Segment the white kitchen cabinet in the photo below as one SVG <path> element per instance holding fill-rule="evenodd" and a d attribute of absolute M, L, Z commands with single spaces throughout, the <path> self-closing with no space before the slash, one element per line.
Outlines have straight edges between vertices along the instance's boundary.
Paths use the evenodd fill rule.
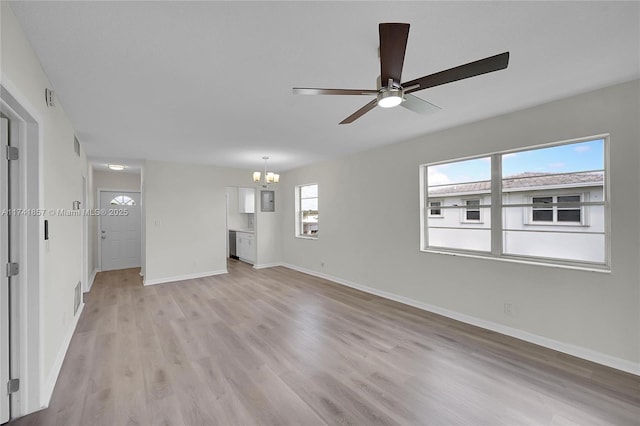
<path fill-rule="evenodd" d="M 255 213 L 255 192 L 254 188 L 243 188 L 238 188 L 239 212 L 242 213 Z"/>
<path fill-rule="evenodd" d="M 255 253 L 254 234 L 247 232 L 236 232 L 236 255 L 242 260 L 249 263 L 255 263 Z"/>

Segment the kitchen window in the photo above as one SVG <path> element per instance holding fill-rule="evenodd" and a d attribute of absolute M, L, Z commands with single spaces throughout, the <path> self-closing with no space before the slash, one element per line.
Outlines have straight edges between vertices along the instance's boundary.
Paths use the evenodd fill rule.
<path fill-rule="evenodd" d="M 318 219 L 319 215 L 318 208 L 318 184 L 297 185 L 295 194 L 296 202 L 296 236 L 303 238 L 318 238 Z"/>

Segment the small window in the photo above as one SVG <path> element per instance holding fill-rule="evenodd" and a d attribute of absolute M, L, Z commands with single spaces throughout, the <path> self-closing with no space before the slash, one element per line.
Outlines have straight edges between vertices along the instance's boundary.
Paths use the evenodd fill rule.
<path fill-rule="evenodd" d="M 120 195 L 115 197 L 110 201 L 110 205 L 127 206 L 135 206 L 136 204 L 135 200 L 128 196 L 124 195 Z"/>
<path fill-rule="evenodd" d="M 582 199 L 581 195 L 560 195 L 552 196 L 532 197 L 532 212 L 530 224 L 578 224 L 582 223 L 582 208 L 579 206 Z"/>
<path fill-rule="evenodd" d="M 443 217 L 442 210 L 440 207 L 442 206 L 442 201 L 430 201 L 429 204 L 429 216 L 435 218 L 439 217 Z"/>
<path fill-rule="evenodd" d="M 480 203 L 480 199 L 475 199 L 473 200 L 465 200 L 465 207 L 466 205 L 465 214 L 465 221 L 470 222 L 478 222 L 481 220 L 480 207 L 479 209 Z"/>
<path fill-rule="evenodd" d="M 310 184 L 308 185 L 301 185 L 296 187 L 296 236 L 311 238 L 317 238 L 318 234 L 318 184 Z"/>
<path fill-rule="evenodd" d="M 553 209 L 547 206 L 553 203 L 553 197 L 533 197 L 532 200 L 533 205 L 532 218 L 532 222 L 553 222 Z"/>

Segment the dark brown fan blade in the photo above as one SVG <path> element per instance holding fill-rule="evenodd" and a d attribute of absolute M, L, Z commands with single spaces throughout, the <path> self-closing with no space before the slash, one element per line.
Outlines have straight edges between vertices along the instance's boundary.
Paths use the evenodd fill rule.
<path fill-rule="evenodd" d="M 509 51 L 504 53 L 476 61 L 410 81 L 402 84 L 403 87 L 409 87 L 417 84 L 420 86 L 405 91 L 405 93 L 409 93 L 440 85 L 492 72 L 507 68 L 509 60 Z"/>
<path fill-rule="evenodd" d="M 313 88 L 293 88 L 293 93 L 301 95 L 378 95 L 378 90 L 358 89 L 335 89 Z"/>
<path fill-rule="evenodd" d="M 375 99 L 370 102 L 342 121 L 338 124 L 347 124 L 351 123 L 365 114 L 377 106 L 377 99 Z"/>
<path fill-rule="evenodd" d="M 385 88 L 388 84 L 388 80 L 391 79 L 398 84 L 400 83 L 410 24 L 402 23 L 379 23 L 380 52 L 381 74 L 381 85 Z"/>

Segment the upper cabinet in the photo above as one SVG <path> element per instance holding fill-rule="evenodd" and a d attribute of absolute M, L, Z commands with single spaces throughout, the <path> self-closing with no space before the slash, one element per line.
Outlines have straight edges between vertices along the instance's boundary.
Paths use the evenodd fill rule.
<path fill-rule="evenodd" d="M 243 188 L 238 188 L 239 212 L 242 213 L 255 213 L 255 192 L 254 188 Z"/>

